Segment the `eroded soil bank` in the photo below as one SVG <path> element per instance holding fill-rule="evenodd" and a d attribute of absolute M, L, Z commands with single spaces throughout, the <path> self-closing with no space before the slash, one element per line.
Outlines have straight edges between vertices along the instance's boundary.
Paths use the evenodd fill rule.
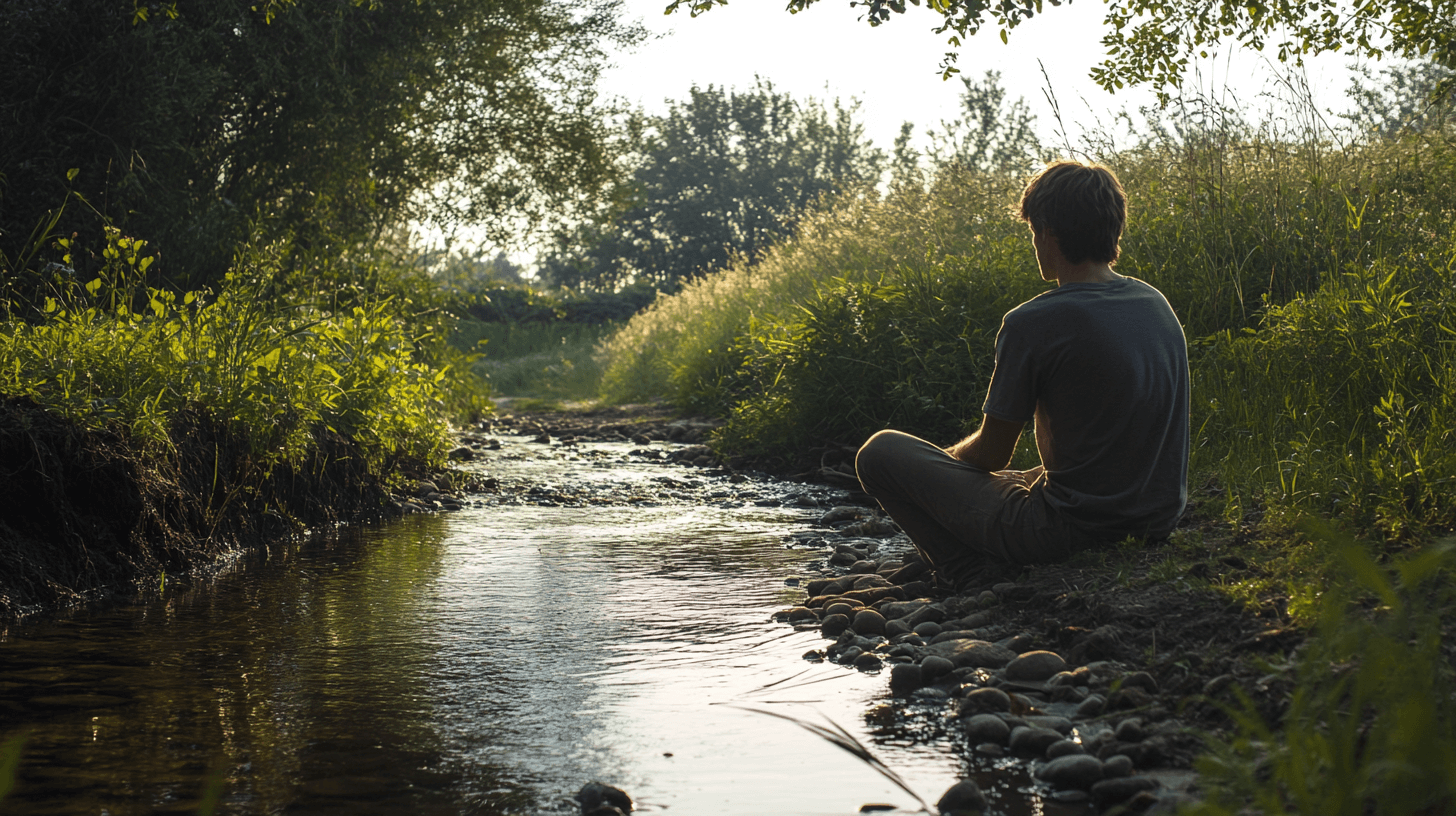
<path fill-rule="evenodd" d="M 397 513 L 381 483 L 350 440 L 321 428 L 314 433 L 311 449 L 298 465 L 280 464 L 265 472 L 244 441 L 200 411 L 185 416 L 175 425 L 171 451 L 150 453 L 120 430 L 90 430 L 60 417 L 27 399 L 0 398 L 0 579 L 0 623 L 45 610 L 74 605 L 165 580 L 177 582 L 208 572 L 242 553 L 279 546 L 303 530 Z"/>
<path fill-rule="evenodd" d="M 1209 584 L 1257 576 L 1260 567 L 1223 552 L 1225 544 L 1249 533 L 1213 517 L 1218 491 L 1213 485 L 1195 493 L 1178 535 L 1162 546 L 1109 549 L 1064 564 L 992 571 L 960 594 L 938 590 L 906 539 L 864 494 L 853 490 L 839 507 L 823 506 L 818 524 L 793 533 L 799 544 L 824 548 L 817 575 L 789 576 L 806 588 L 802 604 L 779 613 L 786 624 L 823 631 L 825 647 L 804 657 L 842 662 L 848 670 L 888 673 L 902 717 L 921 722 L 915 733 L 950 741 L 966 754 L 1021 758 L 1058 801 L 1163 813 L 1197 790 L 1196 777 L 1187 772 L 1209 735 L 1232 727 L 1225 710 L 1242 691 L 1268 723 L 1278 721 L 1293 686 L 1291 657 L 1306 635 L 1291 624 L 1280 596 L 1249 604 L 1234 602 Z M 665 409 L 626 408 L 599 411 L 504 414 L 496 420 L 501 428 L 536 433 L 543 445 L 622 438 L 684 442 L 675 452 L 642 451 L 673 465 L 733 473 L 735 463 L 717 461 L 706 447 L 692 444 L 712 426 L 705 420 L 676 419 Z M 852 488 L 844 455 L 827 455 L 821 466 L 795 475 L 807 482 Z"/>

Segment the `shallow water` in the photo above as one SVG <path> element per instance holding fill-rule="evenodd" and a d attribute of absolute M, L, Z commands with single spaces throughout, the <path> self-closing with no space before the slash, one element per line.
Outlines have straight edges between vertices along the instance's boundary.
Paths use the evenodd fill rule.
<path fill-rule="evenodd" d="M 796 724 L 759 711 L 844 728 L 930 802 L 967 771 L 944 740 L 916 741 L 918 724 L 885 707 L 887 678 L 800 659 L 824 640 L 770 620 L 770 614 L 803 596 L 784 582 L 824 552 L 789 546 L 813 510 L 753 506 L 752 499 L 788 486 L 728 483 L 632 458 L 624 445 L 591 445 L 576 453 L 511 441 L 501 455 L 475 467 L 497 477 L 515 500 L 323 536 L 272 562 L 247 566 L 206 586 L 13 628 L 0 644 L 0 741 L 27 734 L 17 788 L 0 811 L 18 814 L 126 814 L 196 811 L 209 791 L 220 797 L 217 813 L 574 813 L 573 792 L 592 779 L 629 790 L 641 811 L 680 814 L 851 814 L 872 801 L 917 811 L 921 804 L 856 758 Z M 1012 772 L 990 793 L 1000 813 L 1043 813 L 1041 800 L 1016 794 L 1025 779 Z M 547 486 L 531 493 L 510 489 L 526 483 Z M 986 782 L 990 765 L 972 769 Z"/>

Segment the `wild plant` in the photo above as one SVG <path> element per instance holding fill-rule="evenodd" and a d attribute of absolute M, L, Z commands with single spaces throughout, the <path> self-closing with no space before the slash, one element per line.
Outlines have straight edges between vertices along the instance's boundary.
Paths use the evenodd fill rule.
<path fill-rule="evenodd" d="M 1456 801 L 1456 687 L 1443 648 L 1442 617 L 1452 609 L 1451 570 L 1456 564 L 1456 541 L 1450 538 L 1382 567 L 1363 547 L 1325 530 L 1314 535 L 1343 562 L 1342 578 L 1324 594 L 1316 636 L 1305 646 L 1294 667 L 1298 682 L 1280 723 L 1265 722 L 1247 696 L 1232 710 L 1238 733 L 1216 741 L 1198 765 L 1207 799 L 1179 813 L 1224 816 L 1253 812 L 1306 814 L 1310 816 L 1407 816 L 1450 812 Z"/>

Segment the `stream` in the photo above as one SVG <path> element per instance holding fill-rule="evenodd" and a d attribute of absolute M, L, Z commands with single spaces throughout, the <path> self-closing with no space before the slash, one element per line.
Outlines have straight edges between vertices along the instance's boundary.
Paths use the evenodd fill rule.
<path fill-rule="evenodd" d="M 767 480 L 736 480 L 653 461 L 628 442 L 553 446 L 505 436 L 501 450 L 465 467 L 498 480 L 499 492 L 469 496 L 465 509 L 317 535 L 269 560 L 244 564 L 199 587 L 162 586 L 150 597 L 13 625 L 0 641 L 0 745 L 24 735 L 17 785 L 0 806 L 5 814 L 494 814 L 578 812 L 573 793 L 595 779 L 630 792 L 638 812 L 681 814 L 854 814 L 870 803 L 901 813 L 921 812 L 922 802 L 802 724 L 845 729 L 930 804 L 961 776 L 976 775 L 999 814 L 1061 813 L 1025 790 L 1025 776 L 1010 759 L 995 784 L 991 764 L 973 766 L 944 739 L 927 739 L 926 721 L 904 716 L 888 703 L 887 673 L 869 674 L 801 657 L 827 644 L 815 630 L 799 631 L 770 617 L 803 597 L 794 576 L 813 576 L 827 552 L 800 542 L 834 492 Z"/>

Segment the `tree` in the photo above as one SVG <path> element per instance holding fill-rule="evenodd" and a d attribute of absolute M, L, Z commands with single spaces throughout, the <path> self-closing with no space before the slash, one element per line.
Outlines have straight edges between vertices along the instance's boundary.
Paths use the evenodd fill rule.
<path fill-rule="evenodd" d="M 1350 4 L 1334 0 L 1286 0 L 1276 3 L 1257 0 L 1108 0 L 1106 44 L 1109 58 L 1091 72 L 1094 79 L 1107 90 L 1151 82 L 1166 101 L 1168 88 L 1180 87 L 1183 71 L 1192 56 L 1206 56 L 1223 42 L 1256 49 L 1275 46 L 1279 60 L 1301 64 L 1304 55 L 1335 51 L 1375 59 L 1386 56 L 1423 57 L 1456 69 L 1456 0 L 1372 0 Z M 925 6 L 939 17 L 936 33 L 947 34 L 953 48 L 986 27 L 997 29 L 1004 43 L 1015 26 L 1043 12 L 1043 0 L 930 0 Z M 854 0 L 869 25 L 877 26 L 906 11 L 905 0 Z M 686 7 L 694 17 L 728 0 L 671 0 L 667 12 Z M 812 6 L 818 0 L 788 0 L 788 10 L 793 14 Z M 956 52 L 950 51 L 943 62 L 946 77 L 955 71 Z M 1054 7 L 1062 0 L 1046 0 Z"/>
<path fill-rule="evenodd" d="M 484 223 L 497 241 L 600 190 L 613 168 L 593 94 L 606 45 L 632 40 L 638 31 L 617 22 L 618 0 L 597 0 L 567 5 L 541 0 L 438 0 L 384 4 L 323 0 L 256 7 L 248 0 L 203 0 L 169 7 L 137 0 L 17 0 L 0 6 L 0 253 L 21 258 L 33 227 L 67 197 L 68 171 L 75 168 L 74 189 L 93 207 L 69 206 L 59 231 L 97 234 L 98 215 L 161 250 L 154 268 L 180 286 L 217 281 L 240 241 L 261 230 L 263 238 L 283 238 L 300 254 L 338 251 L 410 220 Z"/>
<path fill-rule="evenodd" d="M 1452 86 L 1456 71 L 1429 61 L 1418 61 L 1409 64 L 1387 66 L 1380 71 L 1378 76 L 1367 67 L 1361 68 L 1361 76 L 1352 81 L 1348 94 L 1356 106 L 1355 112 L 1342 115 L 1360 131 L 1390 137 L 1404 131 L 1423 132 L 1449 125 L 1453 108 L 1456 104 L 1456 90 Z"/>
<path fill-rule="evenodd" d="M 541 263 L 543 276 L 551 282 L 580 288 L 608 290 L 636 282 L 668 287 L 726 263 L 734 255 L 752 256 L 791 229 L 806 206 L 821 196 L 878 181 L 884 156 L 866 140 L 852 105 L 827 108 L 812 99 L 801 104 L 762 81 L 746 92 L 692 87 L 688 101 L 670 103 L 666 115 L 640 120 L 639 152 L 629 159 L 636 165 L 626 186 L 618 193 L 619 206 L 594 220 L 561 233 Z"/>
<path fill-rule="evenodd" d="M 1035 119 L 1023 97 L 1007 105 L 1005 89 L 1000 86 L 1000 72 L 988 71 L 981 82 L 963 77 L 964 90 L 961 95 L 962 111 L 957 119 L 942 122 L 940 130 L 930 130 L 932 162 L 939 167 L 954 165 L 983 173 L 1021 173 L 1035 166 L 1038 144 L 1033 128 Z"/>

